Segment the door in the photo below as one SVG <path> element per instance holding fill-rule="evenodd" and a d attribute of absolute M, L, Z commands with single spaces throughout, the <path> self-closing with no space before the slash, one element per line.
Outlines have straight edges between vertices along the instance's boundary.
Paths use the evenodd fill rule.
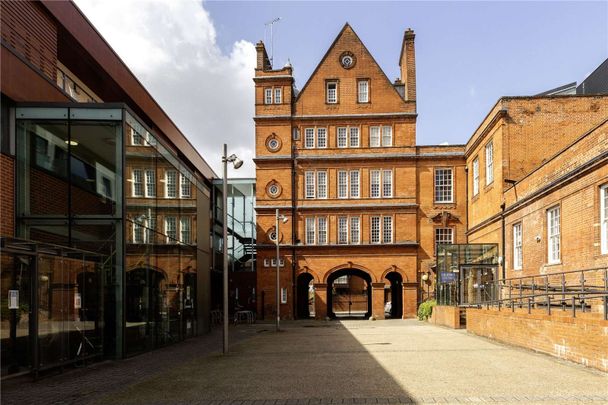
<path fill-rule="evenodd" d="M 31 368 L 31 354 L 30 334 L 32 318 L 31 314 L 32 272 L 31 264 L 34 259 L 30 256 L 3 254 L 0 268 L 1 302 L 1 376 L 26 371 Z"/>

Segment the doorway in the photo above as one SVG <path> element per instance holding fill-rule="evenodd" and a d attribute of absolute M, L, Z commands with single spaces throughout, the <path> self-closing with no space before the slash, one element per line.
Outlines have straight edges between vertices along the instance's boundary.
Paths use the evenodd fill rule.
<path fill-rule="evenodd" d="M 298 319 L 308 319 L 314 316 L 314 293 L 313 276 L 309 273 L 303 273 L 297 276 L 297 315 Z"/>
<path fill-rule="evenodd" d="M 371 304 L 372 294 L 371 279 L 370 275 L 361 270 L 355 269 L 345 269 L 334 272 L 330 275 L 327 282 L 328 289 L 327 296 L 327 313 L 330 318 L 353 319 L 368 319 L 371 315 Z"/>

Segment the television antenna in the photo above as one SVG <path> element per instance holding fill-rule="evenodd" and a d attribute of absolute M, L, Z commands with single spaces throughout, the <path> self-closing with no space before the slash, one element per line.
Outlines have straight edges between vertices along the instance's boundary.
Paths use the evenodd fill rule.
<path fill-rule="evenodd" d="M 270 62 L 272 68 L 273 62 L 273 53 L 274 55 L 273 46 L 273 26 L 274 24 L 279 22 L 282 18 L 283 17 L 278 17 L 274 19 L 265 23 L 265 27 L 271 26 L 270 27 L 270 37 L 271 47 Z"/>

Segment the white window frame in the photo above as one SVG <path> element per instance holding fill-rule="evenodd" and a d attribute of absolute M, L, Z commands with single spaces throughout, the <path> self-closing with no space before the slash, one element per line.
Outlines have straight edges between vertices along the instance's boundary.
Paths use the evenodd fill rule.
<path fill-rule="evenodd" d="M 316 221 L 315 217 L 306 217 L 305 222 L 305 237 L 306 245 L 315 245 L 316 243 Z"/>
<path fill-rule="evenodd" d="M 287 304 L 288 299 L 288 295 L 287 288 L 281 288 L 281 304 Z"/>
<path fill-rule="evenodd" d="M 337 195 L 339 199 L 347 199 L 349 195 L 349 175 L 348 171 L 344 170 L 338 170 L 337 175 Z"/>
<path fill-rule="evenodd" d="M 153 169 L 148 169 L 144 171 L 145 191 L 145 197 L 149 198 L 156 197 L 156 171 Z"/>
<path fill-rule="evenodd" d="M 349 216 L 338 216 L 337 221 L 337 232 L 338 230 L 337 239 L 337 244 L 349 244 Z"/>
<path fill-rule="evenodd" d="M 352 148 L 356 148 L 360 147 L 361 142 L 360 141 L 360 128 L 356 126 L 352 126 L 354 127 L 349 127 L 348 134 L 349 147 Z M 356 142 L 352 141 L 356 140 Z"/>
<path fill-rule="evenodd" d="M 165 170 L 165 198 L 178 198 L 178 179 L 176 170 Z M 170 182 L 170 178 L 174 179 Z"/>
<path fill-rule="evenodd" d="M 435 256 L 437 255 L 437 246 L 440 244 L 454 244 L 454 229 L 449 227 L 441 227 L 439 228 L 435 228 L 434 232 L 434 236 Z M 446 237 L 449 235 L 449 238 Z"/>
<path fill-rule="evenodd" d="M 275 258 L 271 258 L 270 263 L 272 268 L 276 268 L 277 267 L 277 263 L 276 256 Z"/>
<path fill-rule="evenodd" d="M 263 261 L 263 267 L 270 267 L 270 259 L 268 258 L 264 258 Z"/>
<path fill-rule="evenodd" d="M 473 180 L 473 196 L 475 196 L 479 194 L 479 157 L 475 157 L 472 164 Z"/>
<path fill-rule="evenodd" d="M 358 81 L 357 79 L 357 84 L 358 102 L 361 103 L 369 103 L 370 98 L 369 97 L 369 80 L 367 79 L 359 79 Z"/>
<path fill-rule="evenodd" d="M 381 145 L 381 126 L 370 126 L 369 129 L 369 143 L 370 147 L 380 147 Z"/>
<path fill-rule="evenodd" d="M 314 171 L 305 171 L 304 175 L 305 177 L 304 185 L 305 189 L 304 191 L 306 200 L 307 199 L 314 199 L 315 197 L 316 186 L 315 185 L 315 179 L 316 175 Z"/>
<path fill-rule="evenodd" d="M 381 170 L 376 169 L 372 169 L 370 172 L 370 198 L 381 198 L 382 192 L 382 174 Z"/>
<path fill-rule="evenodd" d="M 327 148 L 327 128 L 317 128 L 317 148 Z"/>
<path fill-rule="evenodd" d="M 523 245 L 522 222 L 517 222 L 519 223 L 514 224 L 512 229 L 513 235 L 513 270 L 521 270 L 523 265 Z"/>
<path fill-rule="evenodd" d="M 361 218 L 358 216 L 351 216 L 349 219 L 349 240 L 350 244 L 361 244 Z"/>
<path fill-rule="evenodd" d="M 308 149 L 312 149 L 315 148 L 315 128 L 313 127 L 308 127 L 310 128 L 305 128 L 304 133 L 304 148 Z"/>
<path fill-rule="evenodd" d="M 285 261 L 283 257 L 280 257 L 279 260 L 279 267 L 285 267 Z"/>
<path fill-rule="evenodd" d="M 281 104 L 282 102 L 282 89 L 279 87 L 275 88 L 274 89 L 274 104 Z"/>
<path fill-rule="evenodd" d="M 548 264 L 556 264 L 561 262 L 561 207 L 557 205 L 547 209 L 547 258 Z"/>
<path fill-rule="evenodd" d="M 381 226 L 382 219 L 381 221 L 382 216 L 371 216 L 370 219 L 370 243 L 375 244 L 381 244 L 382 242 Z"/>
<path fill-rule="evenodd" d="M 180 182 L 179 180 L 180 185 L 180 189 L 179 194 L 180 192 L 180 198 L 191 198 L 191 185 L 188 179 L 184 174 L 180 173 Z M 186 193 L 183 191 L 187 191 Z"/>
<path fill-rule="evenodd" d="M 444 167 L 440 167 L 434 169 L 434 202 L 439 204 L 448 203 L 454 203 L 454 172 L 453 168 Z M 445 175 L 441 176 L 441 173 L 449 173 L 449 185 L 447 182 L 447 178 Z M 449 198 L 446 197 L 448 192 L 449 194 Z"/>
<path fill-rule="evenodd" d="M 156 231 L 156 218 L 157 217 L 153 216 L 145 220 L 146 229 L 146 233 L 145 236 L 146 240 L 146 243 L 152 243 L 152 245 L 155 241 Z"/>
<path fill-rule="evenodd" d="M 179 237 L 180 243 L 185 244 L 191 244 L 192 242 L 192 229 L 191 222 L 189 217 L 181 217 L 180 220 L 180 233 Z"/>
<path fill-rule="evenodd" d="M 141 244 L 145 243 L 145 227 L 144 223 L 140 222 L 139 222 L 135 219 L 134 218 L 132 225 L 132 242 L 136 244 Z M 141 237 L 142 238 L 137 237 L 138 233 L 140 233 Z"/>
<path fill-rule="evenodd" d="M 385 198 L 392 198 L 393 196 L 393 171 L 391 170 L 383 170 L 382 173 L 382 197 Z"/>
<path fill-rule="evenodd" d="M 327 217 L 320 216 L 322 217 L 317 217 L 317 228 L 316 232 L 317 244 L 322 245 L 326 245 L 328 242 L 328 236 L 327 221 L 328 223 Z"/>
<path fill-rule="evenodd" d="M 337 104 L 338 102 L 338 81 L 334 80 L 331 80 L 326 82 L 326 103 L 329 104 Z M 335 87 L 333 90 L 333 97 L 330 89 L 330 85 L 334 85 Z"/>
<path fill-rule="evenodd" d="M 321 199 L 327 199 L 328 191 L 327 182 L 328 184 L 328 175 L 327 171 L 317 171 L 316 173 L 317 177 L 316 182 L 316 198 Z"/>
<path fill-rule="evenodd" d="M 600 236 L 601 254 L 608 254 L 608 184 L 600 186 L 600 230 L 601 234 Z"/>
<path fill-rule="evenodd" d="M 350 170 L 349 173 L 349 194 L 350 198 L 360 198 L 361 193 L 360 192 L 360 171 L 358 170 Z M 355 175 L 355 178 L 353 178 L 353 175 Z"/>
<path fill-rule="evenodd" d="M 336 134 L 336 144 L 338 148 L 348 148 L 348 127 L 337 127 Z"/>
<path fill-rule="evenodd" d="M 264 91 L 264 104 L 268 105 L 273 104 L 273 89 L 271 88 L 265 88 Z"/>
<path fill-rule="evenodd" d="M 383 147 L 391 147 L 393 144 L 393 134 L 392 127 L 390 126 L 382 126 L 381 141 Z"/>
<path fill-rule="evenodd" d="M 157 141 L 155 137 L 150 132 L 146 131 L 145 138 L 145 140 L 149 147 L 150 146 L 157 146 Z"/>
<path fill-rule="evenodd" d="M 177 242 L 178 233 L 177 226 L 177 218 L 174 216 L 168 216 L 166 217 L 165 218 L 165 229 L 166 243 L 169 244 L 173 244 Z M 173 235 L 173 237 L 170 233 L 170 230 Z M 172 223 L 172 226 L 170 226 L 170 223 Z"/>
<path fill-rule="evenodd" d="M 131 144 L 134 146 L 144 146 L 144 140 L 145 142 L 144 136 L 140 134 L 133 128 L 131 128 Z M 138 141 L 135 140 L 140 140 Z"/>
<path fill-rule="evenodd" d="M 485 148 L 486 178 L 486 186 L 492 184 L 494 180 L 493 157 L 494 159 L 493 152 L 493 140 L 486 144 Z"/>
<path fill-rule="evenodd" d="M 382 219 L 382 243 L 385 244 L 389 244 L 393 243 L 394 235 L 394 224 L 393 217 L 391 216 L 383 216 Z"/>
<path fill-rule="evenodd" d="M 132 169 L 132 180 L 131 178 L 132 186 L 132 197 L 144 197 L 144 175 L 143 170 L 139 169 Z"/>

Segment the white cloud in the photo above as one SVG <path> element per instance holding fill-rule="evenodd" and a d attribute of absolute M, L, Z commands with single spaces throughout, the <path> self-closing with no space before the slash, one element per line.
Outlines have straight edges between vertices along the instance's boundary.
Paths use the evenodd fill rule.
<path fill-rule="evenodd" d="M 246 162 L 238 172 L 230 172 L 228 176 L 255 177 L 255 167 L 252 161 L 254 154 L 254 89 L 252 80 L 256 59 L 254 44 L 244 40 L 234 43 L 229 55 L 222 53 L 216 41 L 216 32 L 212 19 L 199 0 L 135 0 L 119 1 L 97 0 L 76 0 L 77 4 L 98 30 L 215 171 L 221 176 L 221 156 L 223 143 L 228 143 L 229 153 L 236 153 Z"/>

